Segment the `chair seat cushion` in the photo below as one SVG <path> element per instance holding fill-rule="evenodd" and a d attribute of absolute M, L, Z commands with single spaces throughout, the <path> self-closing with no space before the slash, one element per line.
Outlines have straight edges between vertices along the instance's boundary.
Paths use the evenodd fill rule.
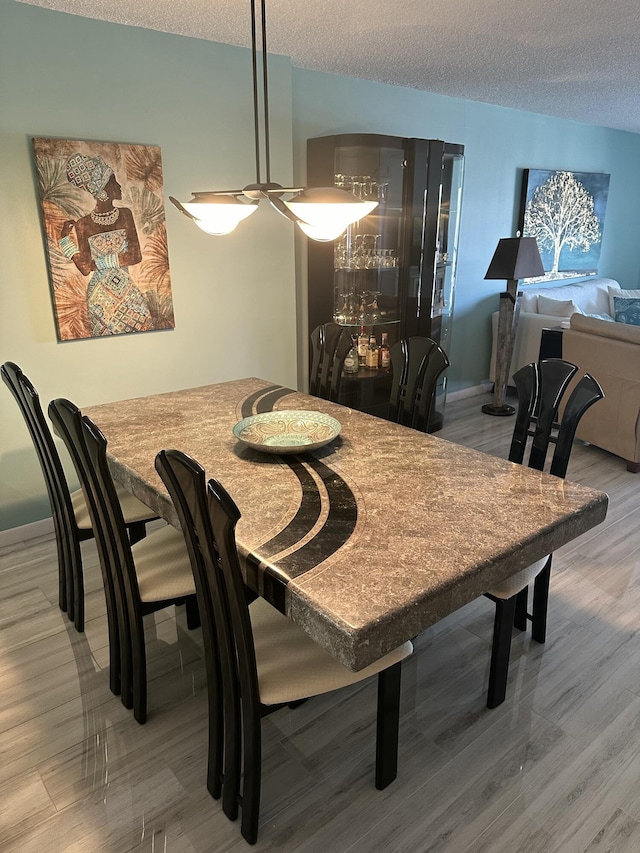
<path fill-rule="evenodd" d="M 535 578 L 542 570 L 545 566 L 548 559 L 548 555 L 524 569 L 487 591 L 491 595 L 497 598 L 506 600 L 512 597 L 533 582 Z"/>
<path fill-rule="evenodd" d="M 258 598 L 249 606 L 253 631 L 261 702 L 266 705 L 286 703 L 317 695 L 359 682 L 385 669 L 409 656 L 413 650 L 412 644 L 408 641 L 368 667 L 358 672 L 351 672 L 317 644 L 301 629 L 262 598 Z"/>
<path fill-rule="evenodd" d="M 140 597 L 143 602 L 153 602 L 182 597 L 195 594 L 195 585 L 183 534 L 171 526 L 167 525 L 151 533 L 132 547 Z"/>
<path fill-rule="evenodd" d="M 149 521 L 154 519 L 158 516 L 147 506 L 135 497 L 122 486 L 117 484 L 115 489 L 123 511 L 125 523 L 140 521 Z M 82 489 L 71 492 L 71 499 L 77 526 L 82 530 L 90 530 L 92 526 L 86 501 Z"/>

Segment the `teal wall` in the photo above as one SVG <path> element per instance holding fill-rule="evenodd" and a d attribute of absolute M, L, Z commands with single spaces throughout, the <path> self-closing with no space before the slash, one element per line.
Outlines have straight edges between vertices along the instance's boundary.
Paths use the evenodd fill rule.
<path fill-rule="evenodd" d="M 273 210 L 260 209 L 227 238 L 214 238 L 201 233 L 167 201 L 167 226 L 176 330 L 63 343 L 56 341 L 31 150 L 32 135 L 159 145 L 162 150 L 165 194 L 188 200 L 192 191 L 244 185 L 254 180 L 253 125 L 250 51 L 207 42 L 85 19 L 6 0 L 0 0 L 0 257 L 0 362 L 10 359 L 20 364 L 38 389 L 44 402 L 62 395 L 82 406 L 245 376 L 263 376 L 290 386 L 296 383 L 294 228 Z M 0 531 L 49 515 L 42 477 L 17 407 L 6 389 L 0 383 Z M 289 59 L 275 56 L 271 62 L 273 170 L 285 185 L 292 179 L 291 69 Z"/>
<path fill-rule="evenodd" d="M 296 171 L 305 169 L 307 138 L 330 134 L 361 132 L 441 139 L 465 145 L 465 171 L 450 369 L 448 373 L 450 391 L 478 385 L 488 377 L 490 346 L 490 313 L 497 308 L 497 293 L 504 287 L 501 282 L 483 280 L 498 238 L 515 235 L 522 168 L 560 169 L 610 173 L 611 178 L 599 273 L 632 288 L 640 284 L 640 253 L 637 248 L 640 217 L 640 135 L 627 133 L 388 85 L 293 69 L 294 148 Z"/>
<path fill-rule="evenodd" d="M 192 190 L 243 185 L 253 180 L 254 165 L 249 52 L 238 48 L 71 16 L 7 0 L 0 0 L 0 254 L 0 359 L 19 362 L 46 401 L 64 395 L 82 406 L 249 375 L 263 376 L 291 386 L 302 379 L 295 363 L 305 348 L 305 242 L 273 211 L 262 208 L 227 238 L 211 238 L 201 233 L 171 207 L 166 210 L 176 330 L 60 344 L 56 342 L 31 152 L 32 135 L 160 145 L 163 157 L 165 194 L 187 199 Z M 488 374 L 490 313 L 496 306 L 500 282 L 484 282 L 483 276 L 498 238 L 513 233 L 521 167 L 561 168 L 612 173 L 601 272 L 633 288 L 640 281 L 636 234 L 640 211 L 639 136 L 394 87 L 294 69 L 286 57 L 270 57 L 273 178 L 282 183 L 305 180 L 305 142 L 309 136 L 358 131 L 443 138 L 466 145 L 466 165 L 450 387 L 457 390 L 480 384 Z M 8 392 L 0 387 L 0 531 L 48 516 L 44 486 L 25 427 Z"/>

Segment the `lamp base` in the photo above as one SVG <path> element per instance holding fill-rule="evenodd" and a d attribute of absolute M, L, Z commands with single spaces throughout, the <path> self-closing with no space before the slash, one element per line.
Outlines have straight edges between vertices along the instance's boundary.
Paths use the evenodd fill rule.
<path fill-rule="evenodd" d="M 515 408 L 505 404 L 500 406 L 493 404 L 486 404 L 482 406 L 482 412 L 489 415 L 498 416 L 511 416 L 515 414 Z"/>

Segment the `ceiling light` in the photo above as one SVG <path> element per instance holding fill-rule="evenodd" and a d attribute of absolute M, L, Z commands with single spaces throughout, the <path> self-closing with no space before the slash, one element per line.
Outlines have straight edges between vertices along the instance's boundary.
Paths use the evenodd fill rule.
<path fill-rule="evenodd" d="M 251 0 L 252 64 L 254 122 L 254 141 L 256 165 L 256 180 L 242 189 L 196 192 L 190 201 L 182 203 L 170 196 L 170 201 L 202 230 L 213 235 L 224 235 L 234 230 L 238 223 L 253 213 L 262 199 L 266 199 L 281 214 L 298 225 L 307 236 L 318 241 L 331 241 L 340 236 L 349 225 L 364 217 L 376 207 L 379 202 L 365 200 L 337 187 L 308 188 L 300 187 L 287 188 L 271 181 L 270 170 L 270 151 L 265 0 L 260 0 L 263 109 L 265 182 L 261 181 L 261 162 L 260 120 L 258 98 L 258 56 L 256 30 L 256 0 Z M 283 196 L 292 194 L 292 198 L 285 200 Z"/>

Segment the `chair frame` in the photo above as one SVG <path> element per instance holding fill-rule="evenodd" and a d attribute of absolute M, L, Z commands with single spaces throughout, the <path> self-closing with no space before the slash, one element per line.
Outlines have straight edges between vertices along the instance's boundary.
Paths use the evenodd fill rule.
<path fill-rule="evenodd" d="M 2 378 L 17 402 L 30 434 L 44 477 L 53 518 L 58 560 L 59 584 L 58 607 L 67 614 L 70 621 L 74 621 L 79 632 L 84 628 L 83 602 L 84 598 L 82 571 L 77 568 L 81 561 L 80 541 L 93 535 L 91 531 L 80 530 L 76 524 L 68 486 L 60 458 L 45 420 L 37 391 L 18 365 L 8 360 L 0 368 Z"/>
<path fill-rule="evenodd" d="M 434 406 L 435 389 L 438 379 L 450 364 L 448 357 L 439 345 L 428 337 L 410 337 L 396 342 L 391 348 L 390 355 L 393 374 L 388 419 L 427 433 Z"/>
<path fill-rule="evenodd" d="M 92 528 L 80 528 L 77 523 L 67 480 L 59 454 L 43 412 L 38 392 L 17 364 L 7 361 L 0 368 L 0 374 L 17 402 L 30 433 L 44 477 L 52 513 L 58 558 L 59 580 L 59 607 L 74 624 L 77 631 L 83 632 L 85 619 L 84 584 L 81 550 L 81 543 L 95 537 Z M 142 539 L 146 534 L 146 525 L 150 519 L 126 523 L 129 538 L 132 544 Z"/>
<path fill-rule="evenodd" d="M 333 322 L 317 326 L 310 335 L 311 351 L 311 364 L 309 384 L 309 394 L 332 402 L 338 402 L 340 391 L 344 361 L 353 345 L 351 338 L 343 327 Z"/>
<path fill-rule="evenodd" d="M 200 625 L 195 595 L 150 602 L 143 602 L 140 597 L 133 555 L 120 505 L 107 459 L 107 440 L 97 426 L 70 401 L 60 398 L 50 402 L 49 414 L 68 446 L 79 477 L 89 495 L 89 509 L 96 536 L 107 600 L 107 611 L 110 629 L 110 663 L 119 673 L 121 699 L 126 708 L 133 708 L 135 719 L 143 725 L 147 717 L 147 669 L 143 617 L 173 604 L 187 604 L 187 626 L 192 629 Z M 111 648 L 111 641 L 118 650 Z"/>
<path fill-rule="evenodd" d="M 216 764 L 209 767 L 208 778 L 220 779 L 220 744 L 223 743 L 222 801 L 224 813 L 233 821 L 242 807 L 241 833 L 251 845 L 257 841 L 261 782 L 261 718 L 283 706 L 265 706 L 260 700 L 253 636 L 247 602 L 247 591 L 241 573 L 234 530 L 241 515 L 235 503 L 220 483 L 211 478 L 205 488 L 205 471 L 196 461 L 176 450 L 160 451 L 156 459 L 156 467 L 174 502 L 194 560 L 194 575 L 201 578 L 196 584 L 197 593 L 206 594 L 211 604 L 202 603 L 203 617 L 214 619 L 214 629 L 208 628 L 211 637 L 216 636 L 219 671 L 211 653 L 209 672 L 221 675 L 223 699 L 221 721 L 219 697 L 210 706 L 210 737 L 214 731 L 215 743 L 209 743 L 209 756 Z M 396 663 L 378 674 L 378 702 L 375 785 L 382 790 L 396 778 L 400 699 L 401 663 Z"/>
<path fill-rule="evenodd" d="M 509 456 L 510 461 L 523 464 L 528 439 L 532 438 L 528 466 L 537 470 L 544 470 L 550 444 L 556 444 L 550 467 L 550 473 L 561 478 L 565 477 L 575 436 L 580 419 L 591 406 L 604 397 L 601 387 L 589 373 L 585 374 L 574 387 L 569 397 L 560 423 L 557 419 L 558 410 L 564 394 L 578 369 L 576 365 L 561 359 L 546 359 L 523 366 L 513 377 L 518 393 L 518 406 Z M 526 631 L 527 621 L 532 621 L 532 639 L 542 644 L 546 639 L 549 586 L 553 555 L 551 553 L 534 580 L 532 610 L 528 613 L 528 586 L 506 600 L 484 593 L 496 606 L 490 667 L 487 707 L 494 708 L 505 701 L 512 632 L 512 627 Z"/>

